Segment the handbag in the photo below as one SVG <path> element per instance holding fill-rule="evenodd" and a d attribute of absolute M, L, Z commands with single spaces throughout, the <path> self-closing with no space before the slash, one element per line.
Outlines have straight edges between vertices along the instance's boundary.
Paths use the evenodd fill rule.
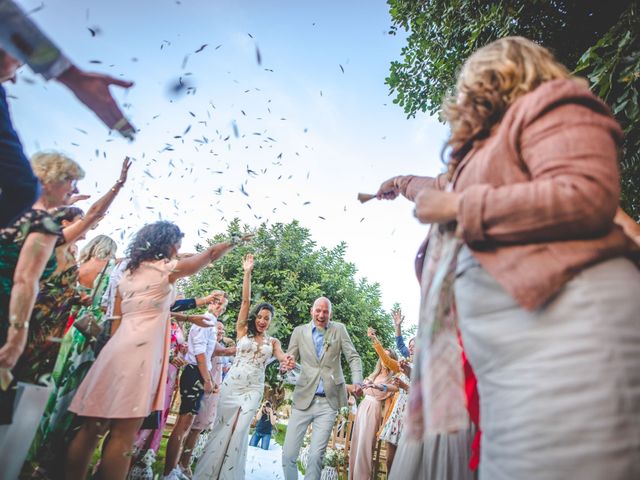
<path fill-rule="evenodd" d="M 113 318 L 108 318 L 101 323 L 101 330 L 97 336 L 95 341 L 92 346 L 94 353 L 95 357 L 97 357 L 111 337 L 113 326 Z"/>
<path fill-rule="evenodd" d="M 95 342 L 98 337 L 103 330 L 102 326 L 98 323 L 96 315 L 89 308 L 73 322 L 73 326 L 85 336 L 89 342 Z M 91 299 L 91 305 L 93 305 L 99 286 L 103 279 L 109 264 L 108 261 L 101 273 L 95 288 L 94 287 Z"/>

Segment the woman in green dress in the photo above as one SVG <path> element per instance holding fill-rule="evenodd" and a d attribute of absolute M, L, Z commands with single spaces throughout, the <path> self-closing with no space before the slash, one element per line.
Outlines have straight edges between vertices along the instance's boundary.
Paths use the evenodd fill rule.
<path fill-rule="evenodd" d="M 33 466 L 37 465 L 42 472 L 54 477 L 58 474 L 62 474 L 64 451 L 71 435 L 75 416 L 67 410 L 76 390 L 95 359 L 92 344 L 82 332 L 71 326 L 62 339 L 62 344 L 53 371 L 51 381 L 53 389 L 30 451 L 28 459 Z M 103 313 L 100 305 L 101 299 L 108 283 L 109 273 L 115 264 L 116 242 L 106 235 L 99 235 L 90 241 L 80 252 L 78 273 L 80 290 L 91 303 L 80 308 L 76 315 L 77 319 L 89 310 L 101 324 Z"/>

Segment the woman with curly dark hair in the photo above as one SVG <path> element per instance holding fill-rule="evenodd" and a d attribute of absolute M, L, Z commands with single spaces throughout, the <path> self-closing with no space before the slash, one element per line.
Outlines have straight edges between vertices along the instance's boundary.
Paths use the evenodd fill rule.
<path fill-rule="evenodd" d="M 136 435 L 145 417 L 164 408 L 164 395 L 169 355 L 170 306 L 175 300 L 175 280 L 194 274 L 235 247 L 239 242 L 234 240 L 213 245 L 201 252 L 188 258 L 176 259 L 183 235 L 175 224 L 163 220 L 143 227 L 137 234 L 128 250 L 129 259 L 127 271 L 118 285 L 114 314 L 114 333 L 80 386 L 69 409 L 85 420 L 70 445 L 67 458 L 67 478 L 84 478 L 99 438 L 106 430 L 110 430 L 109 441 L 104 449 L 99 474 L 101 478 L 124 479 L 129 467 L 130 455 Z M 200 326 L 213 326 L 198 316 L 186 316 Z"/>

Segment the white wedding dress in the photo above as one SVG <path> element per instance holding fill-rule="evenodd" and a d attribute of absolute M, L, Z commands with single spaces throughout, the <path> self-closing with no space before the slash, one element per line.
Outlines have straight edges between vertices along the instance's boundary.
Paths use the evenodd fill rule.
<path fill-rule="evenodd" d="M 234 362 L 223 382 L 221 388 L 216 419 L 203 453 L 197 464 L 193 479 L 198 480 L 244 480 L 250 424 L 260 405 L 264 390 L 265 368 L 273 353 L 272 338 L 267 336 L 260 346 L 253 337 L 244 336 L 238 341 L 236 355 Z"/>

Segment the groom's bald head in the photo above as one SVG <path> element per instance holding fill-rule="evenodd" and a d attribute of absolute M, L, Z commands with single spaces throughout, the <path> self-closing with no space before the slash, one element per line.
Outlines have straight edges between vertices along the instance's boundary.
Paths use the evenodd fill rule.
<path fill-rule="evenodd" d="M 325 329 L 332 315 L 332 306 L 331 302 L 328 298 L 324 297 L 320 297 L 315 300 L 311 309 L 311 314 L 314 324 L 318 327 Z"/>
<path fill-rule="evenodd" d="M 326 297 L 320 297 L 315 300 L 313 305 L 312 308 L 313 309 L 321 302 L 326 302 L 326 305 L 327 303 L 330 314 L 332 311 L 332 304 L 330 300 Z"/>

